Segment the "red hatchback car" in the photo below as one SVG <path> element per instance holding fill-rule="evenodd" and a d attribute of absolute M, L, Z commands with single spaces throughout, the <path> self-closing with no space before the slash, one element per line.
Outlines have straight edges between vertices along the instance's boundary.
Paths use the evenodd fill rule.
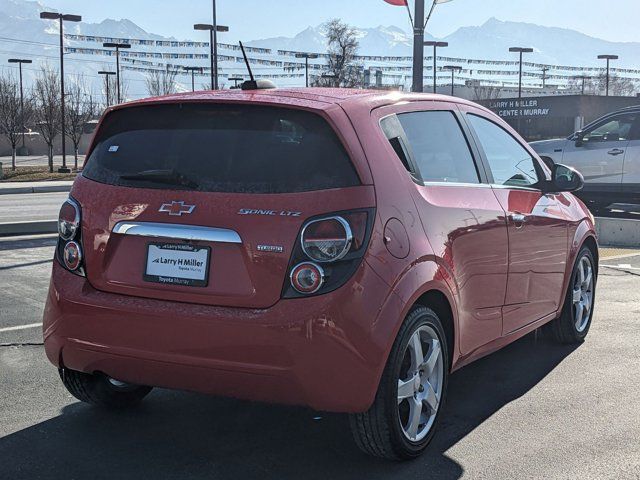
<path fill-rule="evenodd" d="M 598 260 L 594 221 L 586 207 L 569 192 L 581 188 L 582 178 L 573 169 L 557 164 L 551 172 L 528 145 L 497 116 L 473 103 L 443 96 L 334 89 L 190 92 L 110 107 L 98 127 L 83 170 L 59 214 L 59 238 L 44 318 L 45 349 L 69 391 L 81 401 L 112 407 L 127 407 L 139 401 L 155 386 L 349 413 L 355 441 L 366 453 L 389 458 L 414 458 L 432 439 L 446 396 L 449 373 L 545 325 L 561 343 L 583 341 L 592 319 Z"/>

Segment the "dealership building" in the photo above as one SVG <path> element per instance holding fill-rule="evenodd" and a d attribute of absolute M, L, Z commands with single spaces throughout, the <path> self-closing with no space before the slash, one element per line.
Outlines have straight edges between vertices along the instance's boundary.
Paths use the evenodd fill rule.
<path fill-rule="evenodd" d="M 491 110 L 502 118 L 518 131 L 529 141 L 562 137 L 566 137 L 579 130 L 585 125 L 606 114 L 629 106 L 640 105 L 640 98 L 634 97 L 580 95 L 555 95 L 551 96 L 523 97 L 518 109 L 518 98 L 501 98 L 490 100 L 484 100 L 478 102 Z"/>

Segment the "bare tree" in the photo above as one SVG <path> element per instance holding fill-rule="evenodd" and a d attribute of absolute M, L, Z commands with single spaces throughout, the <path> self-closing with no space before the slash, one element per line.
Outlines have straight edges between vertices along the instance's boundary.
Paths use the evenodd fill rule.
<path fill-rule="evenodd" d="M 47 66 L 43 66 L 36 79 L 34 90 L 35 114 L 35 120 L 36 126 L 48 147 L 48 159 L 49 169 L 52 174 L 54 170 L 53 163 L 53 146 L 56 136 L 61 132 L 61 106 L 59 88 L 60 81 L 58 73 Z"/>
<path fill-rule="evenodd" d="M 85 128 L 86 123 L 97 115 L 98 108 L 91 95 L 89 94 L 84 77 L 81 76 L 76 83 L 71 85 L 67 90 L 66 94 L 65 125 L 66 134 L 72 142 L 74 147 L 74 169 L 78 170 L 78 157 L 79 147 Z"/>
<path fill-rule="evenodd" d="M 602 95 L 606 90 L 606 74 L 602 73 L 598 75 L 590 77 L 582 76 L 578 76 L 570 79 L 567 83 L 567 87 L 571 90 L 579 92 L 583 92 L 588 95 Z M 637 80 L 612 74 L 609 78 L 609 94 L 612 96 L 633 96 L 639 87 Z"/>
<path fill-rule="evenodd" d="M 502 88 L 497 85 L 483 85 L 478 79 L 472 83 L 471 87 L 473 94 L 473 98 L 475 101 L 486 100 L 491 100 L 499 98 Z"/>
<path fill-rule="evenodd" d="M 167 68 L 163 70 L 153 70 L 147 75 L 146 82 L 147 91 L 150 96 L 158 96 L 176 93 L 176 79 L 178 71 L 167 66 Z"/>
<path fill-rule="evenodd" d="M 329 57 L 325 74 L 318 76 L 312 81 L 312 85 L 317 86 L 325 86 L 350 88 L 361 86 L 363 82 L 363 66 L 357 62 L 356 57 L 359 46 L 356 29 L 338 19 L 333 19 L 323 25 L 323 30 L 327 38 L 327 52 Z"/>
<path fill-rule="evenodd" d="M 12 149 L 12 170 L 16 169 L 16 151 L 18 142 L 24 133 L 24 125 L 29 122 L 32 114 L 32 109 L 30 96 L 24 99 L 24 108 L 21 108 L 21 102 L 19 85 L 13 77 L 9 76 L 2 76 L 0 79 L 0 133 L 6 137 Z"/>

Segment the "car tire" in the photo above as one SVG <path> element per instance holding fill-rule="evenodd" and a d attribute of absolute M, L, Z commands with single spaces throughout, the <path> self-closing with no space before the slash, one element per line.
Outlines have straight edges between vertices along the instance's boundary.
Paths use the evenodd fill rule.
<path fill-rule="evenodd" d="M 548 324 L 548 330 L 555 341 L 564 344 L 575 344 L 583 342 L 590 328 L 595 304 L 595 295 L 597 279 L 597 269 L 592 252 L 588 247 L 584 247 L 580 250 L 573 267 L 569 284 L 560 316 Z"/>
<path fill-rule="evenodd" d="M 366 453 L 378 457 L 396 460 L 412 459 L 420 455 L 426 448 L 433 437 L 446 397 L 449 368 L 448 348 L 442 323 L 434 311 L 424 306 L 415 306 L 408 314 L 401 327 L 393 346 L 382 376 L 373 404 L 365 413 L 350 414 L 350 423 L 353 436 L 360 449 Z M 422 359 L 421 368 L 415 366 L 419 355 Z M 420 351 L 416 352 L 416 343 L 420 343 Z"/>
<path fill-rule="evenodd" d="M 59 373 L 63 383 L 67 389 L 74 397 L 83 402 L 101 407 L 119 409 L 130 407 L 138 403 L 151 391 L 151 387 L 126 384 L 108 378 L 107 376 L 98 374 L 89 374 L 72 370 L 61 368 Z"/>

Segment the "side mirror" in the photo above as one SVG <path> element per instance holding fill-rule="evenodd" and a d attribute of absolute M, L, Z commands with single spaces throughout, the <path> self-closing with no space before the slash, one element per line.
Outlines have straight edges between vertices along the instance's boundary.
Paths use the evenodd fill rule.
<path fill-rule="evenodd" d="M 546 193 L 571 192 L 577 191 L 583 188 L 584 184 L 584 178 L 578 171 L 571 167 L 560 164 L 555 164 L 552 169 L 552 179 L 547 184 Z"/>
<path fill-rule="evenodd" d="M 580 147 L 584 144 L 584 140 L 585 132 L 584 133 L 581 129 L 580 131 L 576 132 L 574 136 L 575 145 L 576 147 Z"/>

